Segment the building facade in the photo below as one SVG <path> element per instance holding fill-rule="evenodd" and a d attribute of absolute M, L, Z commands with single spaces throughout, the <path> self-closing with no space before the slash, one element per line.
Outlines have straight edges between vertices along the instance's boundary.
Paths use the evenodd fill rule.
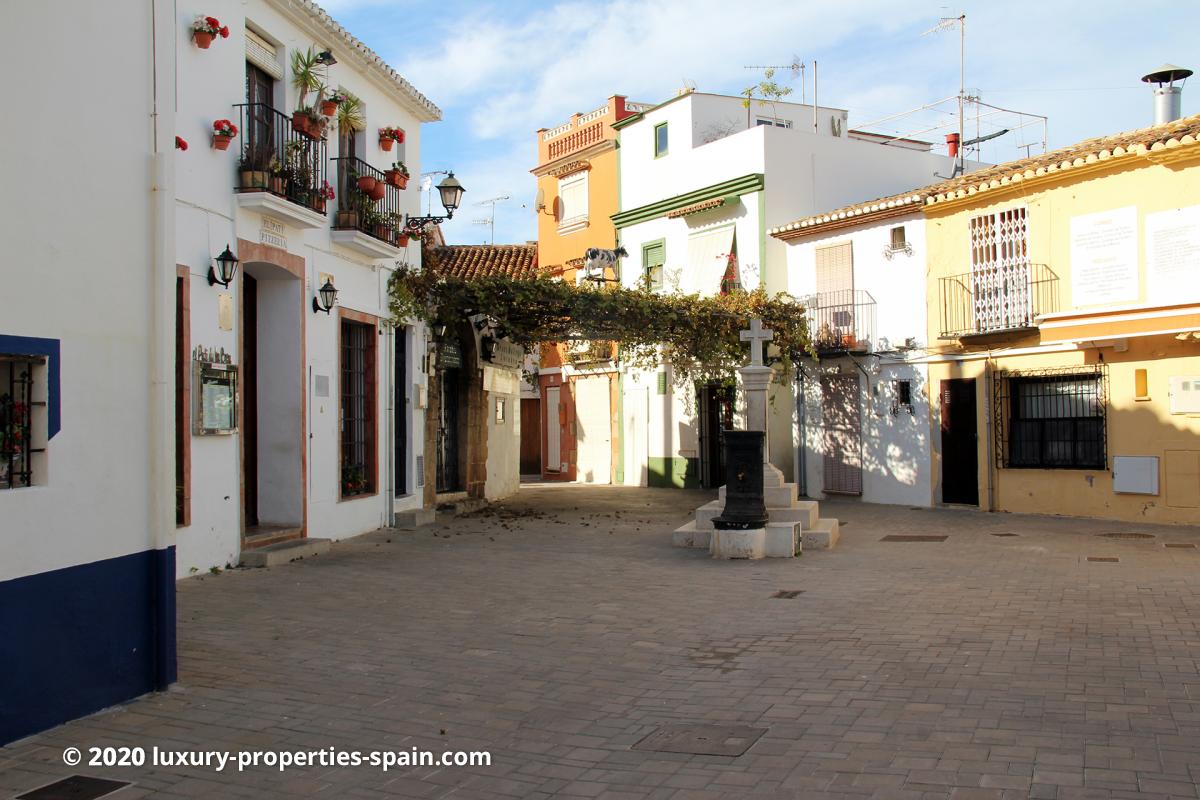
<path fill-rule="evenodd" d="M 384 173 L 397 162 L 419 175 L 421 124 L 441 118 L 437 107 L 309 0 L 257 0 L 245 4 L 223 0 L 204 8 L 228 27 L 229 35 L 202 49 L 192 33 L 193 9 L 179 9 L 174 44 L 179 54 L 179 134 L 192 146 L 178 155 L 175 193 L 179 395 L 177 464 L 179 577 L 238 563 L 245 551 L 295 539 L 349 537 L 388 524 L 395 513 L 423 507 L 417 459 L 424 449 L 424 413 L 416 413 L 416 401 L 425 389 L 422 325 L 391 325 L 386 281 L 398 261 L 420 266 L 420 244 L 401 236 L 405 214 L 419 214 L 419 193 Z M 227 247 L 241 262 L 232 282 L 214 284 L 207 278 L 215 257 Z M 239 131 L 225 150 L 217 149 L 212 126 L 217 119 L 231 120 Z M 330 311 L 313 304 L 327 284 L 338 290 Z M 348 99 L 338 107 L 322 109 L 320 101 L 335 93 Z"/>
<path fill-rule="evenodd" d="M 935 500 L 989 509 L 1185 524 L 1200 522 L 1200 212 L 1196 189 L 1200 184 L 1200 115 L 1141 130 L 1087 141 L 1035 158 L 1005 164 L 932 189 L 924 207 L 927 215 L 929 338 L 944 345 L 928 367 L 933 406 Z"/>

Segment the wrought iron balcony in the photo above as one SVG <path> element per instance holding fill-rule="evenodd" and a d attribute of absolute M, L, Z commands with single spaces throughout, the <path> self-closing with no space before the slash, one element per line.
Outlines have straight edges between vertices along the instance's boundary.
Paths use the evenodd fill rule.
<path fill-rule="evenodd" d="M 333 227 L 337 231 L 358 231 L 392 247 L 402 247 L 408 244 L 408 237 L 403 231 L 405 216 L 401 208 L 401 189 L 389 180 L 389 175 L 358 158 L 344 157 L 332 159 L 335 163 L 337 192 L 337 212 Z M 398 179 L 393 176 L 392 180 L 407 181 L 407 177 Z"/>
<path fill-rule="evenodd" d="M 874 349 L 877 309 L 876 302 L 869 292 L 862 290 L 842 290 L 812 295 L 802 301 L 807 311 L 810 335 L 818 354 L 855 353 L 867 353 Z"/>
<path fill-rule="evenodd" d="M 1017 262 L 938 279 L 942 320 L 940 337 L 944 339 L 960 339 L 1026 332 L 1036 329 L 1038 316 L 1058 311 L 1059 278 L 1047 265 L 1027 262 Z"/>
<path fill-rule="evenodd" d="M 277 197 L 321 215 L 325 215 L 328 196 L 326 143 L 320 130 L 309 127 L 307 116 L 297 125 L 298 116 L 288 115 L 262 103 L 238 104 L 242 147 L 238 164 L 237 192 L 241 195 L 261 194 Z M 256 202 L 251 198 L 239 197 L 239 205 L 246 206 Z M 310 228 L 320 222 L 312 218 Z"/>

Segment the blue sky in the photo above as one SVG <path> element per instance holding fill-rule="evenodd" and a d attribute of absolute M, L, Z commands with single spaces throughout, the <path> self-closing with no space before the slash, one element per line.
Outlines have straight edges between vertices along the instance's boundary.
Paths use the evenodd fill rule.
<path fill-rule="evenodd" d="M 921 36 L 943 16 L 967 15 L 966 86 L 991 105 L 1049 116 L 1049 148 L 1147 125 L 1152 121 L 1152 96 L 1139 77 L 1167 61 L 1200 71 L 1200 4 L 1169 2 L 968 2 L 948 7 L 939 2 L 710 0 L 489 2 L 382 0 L 318 0 L 336 19 L 388 61 L 444 111 L 444 120 L 423 127 L 422 169 L 454 169 L 467 189 L 462 210 L 444 230 L 450 243 L 475 244 L 488 241 L 488 227 L 471 223 L 491 213 L 476 202 L 507 193 L 513 199 L 496 206 L 495 235 L 497 243 L 534 240 L 536 129 L 564 123 L 573 112 L 599 108 L 612 93 L 652 104 L 672 97 L 686 83 L 700 91 L 737 94 L 761 76 L 743 66 L 818 60 L 821 104 L 848 109 L 852 127 L 955 94 L 959 83 L 959 36 L 954 31 Z M 1040 129 L 1032 127 L 985 144 L 981 157 L 992 162 L 1023 156 L 1015 144 L 1041 141 Z M 872 130 L 914 133 L 937 122 L 929 112 Z M 1200 113 L 1200 84 L 1183 90 L 1184 114 Z M 799 99 L 800 83 L 783 72 L 779 75 Z M 923 135 L 941 140 L 944 130 Z"/>

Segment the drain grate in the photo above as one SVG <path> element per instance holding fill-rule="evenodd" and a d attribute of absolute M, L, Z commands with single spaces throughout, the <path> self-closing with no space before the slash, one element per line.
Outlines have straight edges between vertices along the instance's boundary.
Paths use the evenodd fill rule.
<path fill-rule="evenodd" d="M 780 590 L 771 595 L 771 598 L 786 599 L 794 599 L 799 595 L 804 593 L 804 590 Z"/>
<path fill-rule="evenodd" d="M 766 732 L 765 728 L 731 725 L 666 725 L 652 732 L 634 745 L 632 749 L 636 750 L 697 755 L 741 756 Z"/>
<path fill-rule="evenodd" d="M 1118 563 L 1120 558 L 1116 557 L 1087 557 L 1087 562 L 1112 563 Z"/>
<path fill-rule="evenodd" d="M 948 536 L 944 535 L 888 535 L 879 540 L 883 542 L 942 542 L 947 540 Z"/>
<path fill-rule="evenodd" d="M 19 795 L 15 800 L 93 800 L 112 793 L 130 784 L 129 782 L 110 780 L 81 775 L 74 775 Z"/>
<path fill-rule="evenodd" d="M 1128 540 L 1146 540 L 1156 538 L 1154 535 L 1142 533 L 1126 532 L 1115 532 L 1113 533 L 1096 534 L 1102 538 Z"/>
<path fill-rule="evenodd" d="M 1195 549 L 1197 545 L 1190 543 L 1164 543 L 1164 547 L 1168 548 L 1185 549 Z"/>
<path fill-rule="evenodd" d="M 1016 537 L 1020 535 L 1014 533 L 1008 532 L 1003 533 L 992 533 L 991 535 L 995 537 Z"/>

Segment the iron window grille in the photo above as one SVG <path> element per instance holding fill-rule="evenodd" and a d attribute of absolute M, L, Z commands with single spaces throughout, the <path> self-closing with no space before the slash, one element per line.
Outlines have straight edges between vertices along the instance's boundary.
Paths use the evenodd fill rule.
<path fill-rule="evenodd" d="M 373 326 L 349 320 L 343 320 L 341 334 L 341 469 L 342 497 L 375 493 L 375 406 L 374 383 L 375 353 L 375 331 Z"/>
<path fill-rule="evenodd" d="M 1105 364 L 1089 366 L 1030 370 L 998 371 L 994 376 L 995 459 L 1001 468 L 1066 469 L 1105 469 L 1107 465 L 1106 413 L 1108 388 L 1108 373 Z"/>
<path fill-rule="evenodd" d="M 0 490 L 33 486 L 33 457 L 35 453 L 43 453 L 45 448 L 33 447 L 34 407 L 44 407 L 46 403 L 34 401 L 35 366 L 44 362 L 30 357 L 0 355 Z"/>

